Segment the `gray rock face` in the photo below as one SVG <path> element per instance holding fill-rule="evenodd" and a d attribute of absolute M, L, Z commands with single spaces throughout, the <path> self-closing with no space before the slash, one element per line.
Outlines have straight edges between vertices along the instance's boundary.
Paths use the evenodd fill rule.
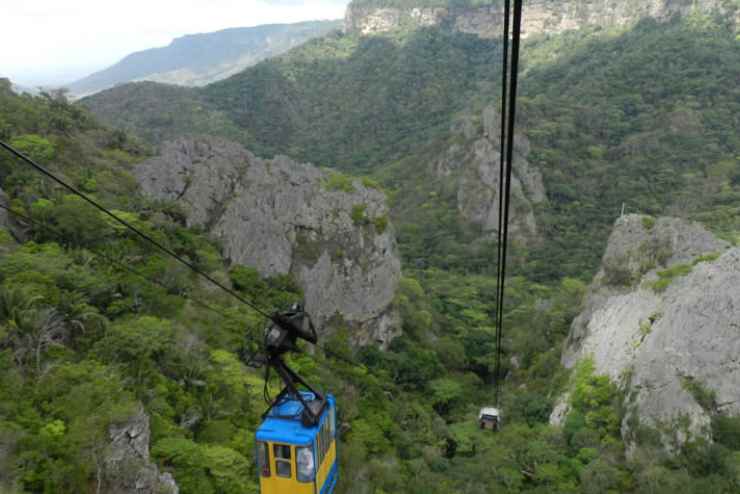
<path fill-rule="evenodd" d="M 730 4 L 722 0 L 624 0 L 617 2 L 602 0 L 584 2 L 580 0 L 534 0 L 526 4 L 521 34 L 524 38 L 544 34 L 555 34 L 591 26 L 625 28 L 631 27 L 643 18 L 652 18 L 661 22 L 696 12 L 704 14 L 717 14 L 726 19 L 734 19 L 735 25 L 740 25 L 740 9 L 733 10 Z M 415 28 L 448 23 L 457 31 L 477 35 L 482 38 L 495 38 L 501 36 L 504 18 L 502 4 L 472 8 L 380 8 L 363 6 L 361 2 L 354 2 L 348 8 L 345 18 L 344 32 L 372 35 L 404 28 Z"/>
<path fill-rule="evenodd" d="M 392 304 L 400 277 L 400 262 L 392 227 L 387 221 L 388 209 L 382 192 L 364 186 L 357 181 L 336 186 L 330 183 L 331 174 L 310 165 L 297 163 L 285 157 L 264 160 L 257 158 L 237 144 L 216 138 L 179 139 L 164 145 L 160 157 L 145 162 L 137 168 L 136 174 L 144 192 L 152 197 L 179 201 L 186 209 L 188 225 L 202 226 L 221 242 L 226 257 L 233 263 L 254 266 L 264 275 L 292 273 L 305 293 L 307 309 L 320 329 L 338 313 L 349 325 L 357 343 L 386 343 L 398 333 L 399 326 Z"/>
<path fill-rule="evenodd" d="M 495 234 L 498 228 L 500 165 L 500 117 L 492 106 L 483 110 L 481 130 L 477 128 L 472 121 L 466 120 L 458 123 L 453 130 L 465 140 L 464 144 L 455 143 L 434 165 L 435 172 L 439 178 L 457 177 L 457 203 L 459 212 L 465 220 L 480 227 L 483 234 L 487 236 Z M 526 160 L 529 152 L 529 143 L 525 136 L 517 135 L 515 139 L 515 148 L 511 188 L 512 202 L 509 229 L 513 238 L 522 243 L 528 243 L 537 237 L 537 226 L 533 206 L 546 201 L 546 194 L 541 173 Z"/>
<path fill-rule="evenodd" d="M 574 321 L 563 354 L 563 364 L 570 368 L 583 358 L 592 358 L 598 374 L 606 375 L 623 387 L 629 398 L 628 412 L 621 428 L 625 440 L 630 441 L 633 425 L 639 422 L 656 427 L 664 433 L 664 442 L 669 448 L 695 435 L 710 436 L 710 418 L 713 413 L 740 414 L 740 255 L 740 248 L 730 248 L 729 244 L 714 237 L 700 225 L 673 218 L 654 219 L 637 215 L 629 215 L 618 220 L 609 241 L 602 265 L 589 290 L 584 310 Z M 560 408 L 551 418 L 552 423 L 560 423 L 565 415 Z M 705 396 L 715 395 L 710 404 Z"/>
<path fill-rule="evenodd" d="M 160 473 L 158 467 L 150 462 L 149 453 L 150 430 L 149 425 L 149 417 L 141 409 L 125 423 L 109 428 L 111 442 L 103 463 L 103 472 L 101 480 L 101 491 L 110 494 L 178 494 L 179 490 L 171 474 L 167 473 Z"/>

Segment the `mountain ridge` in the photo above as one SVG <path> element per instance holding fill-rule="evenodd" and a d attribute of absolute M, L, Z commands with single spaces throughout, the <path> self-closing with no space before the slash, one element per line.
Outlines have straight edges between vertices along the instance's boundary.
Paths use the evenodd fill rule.
<path fill-rule="evenodd" d="M 340 27 L 340 21 L 309 21 L 295 24 L 271 24 L 245 28 L 230 28 L 209 33 L 190 34 L 174 39 L 168 46 L 148 49 L 130 54 L 112 66 L 66 85 L 74 97 L 83 97 L 122 83 L 146 80 L 188 86 L 201 86 L 230 76 L 266 58 L 280 54 L 314 37 L 323 35 Z"/>
<path fill-rule="evenodd" d="M 725 16 L 736 28 L 740 25 L 740 9 L 738 4 L 727 0 L 653 0 L 649 1 L 629 0 L 618 2 L 584 2 L 580 0 L 536 0 L 527 3 L 522 22 L 522 38 L 557 34 L 586 27 L 611 28 L 625 29 L 633 26 L 642 19 L 649 18 L 664 22 L 676 17 L 696 14 Z M 483 38 L 500 38 L 502 30 L 504 15 L 502 1 L 479 1 L 463 2 L 441 1 L 421 2 L 355 0 L 347 8 L 344 24 L 344 33 L 358 33 L 365 36 L 382 34 L 396 30 L 445 25 L 456 31 L 477 35 Z"/>

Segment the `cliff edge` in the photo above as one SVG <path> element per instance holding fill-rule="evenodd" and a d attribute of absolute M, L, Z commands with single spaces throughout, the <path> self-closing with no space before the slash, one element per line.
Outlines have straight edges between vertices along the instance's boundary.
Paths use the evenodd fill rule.
<path fill-rule="evenodd" d="M 563 364 L 570 369 L 583 359 L 592 359 L 597 374 L 606 375 L 621 386 L 626 395 L 626 413 L 622 423 L 622 436 L 630 444 L 638 426 L 644 424 L 660 431 L 664 445 L 670 450 L 695 436 L 711 438 L 711 418 L 716 415 L 740 415 L 740 255 L 740 249 L 716 238 L 700 225 L 679 219 L 630 215 L 619 219 L 610 238 L 601 268 L 590 287 L 582 313 L 574 320 L 563 353 Z M 567 413 L 561 406 L 551 417 L 551 422 L 559 424 Z"/>
<path fill-rule="evenodd" d="M 603 0 L 588 2 L 580 0 L 533 0 L 525 6 L 522 28 L 522 38 L 546 34 L 556 34 L 585 27 L 616 28 L 629 28 L 644 18 L 651 18 L 661 22 L 667 21 L 677 16 L 684 16 L 697 13 L 704 15 L 718 15 L 738 26 L 740 22 L 740 7 L 722 0 L 624 0 L 617 2 Z M 344 32 L 373 35 L 405 28 L 410 29 L 432 26 L 446 25 L 457 31 L 477 35 L 483 38 L 499 38 L 503 29 L 503 2 L 492 5 L 464 7 L 451 6 L 452 2 L 439 2 L 440 6 L 432 7 L 413 6 L 414 2 L 406 2 L 409 6 L 386 6 L 372 0 L 354 0 L 346 11 Z M 401 5 L 405 2 L 395 2 Z"/>
<path fill-rule="evenodd" d="M 388 219 L 388 209 L 383 192 L 356 180 L 282 157 L 266 160 L 258 158 L 238 144 L 218 138 L 181 138 L 164 144 L 160 156 L 142 163 L 135 171 L 143 192 L 152 197 L 179 202 L 186 212 L 188 225 L 202 227 L 221 242 L 225 257 L 232 263 L 254 266 L 263 276 L 291 273 L 304 291 L 307 308 L 318 328 L 331 324 L 348 324 L 354 341 L 359 344 L 376 343 L 387 344 L 400 330 L 392 304 L 400 278 L 400 265 L 393 228 Z"/>

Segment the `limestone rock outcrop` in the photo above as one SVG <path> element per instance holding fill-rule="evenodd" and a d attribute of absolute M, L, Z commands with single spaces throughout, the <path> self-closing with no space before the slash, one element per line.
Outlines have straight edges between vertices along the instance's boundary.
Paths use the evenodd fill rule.
<path fill-rule="evenodd" d="M 138 165 L 136 174 L 144 193 L 152 197 L 180 202 L 186 212 L 188 225 L 202 227 L 221 243 L 226 258 L 232 263 L 254 266 L 264 276 L 291 273 L 304 291 L 306 308 L 320 329 L 338 315 L 348 324 L 357 343 L 388 343 L 400 330 L 392 304 L 400 278 L 400 265 L 393 228 L 388 221 L 388 209 L 383 192 L 346 178 L 339 180 L 335 174 L 279 156 L 269 160 L 257 158 L 238 144 L 212 137 L 191 139 L 184 138 L 164 144 L 160 156 Z"/>
<path fill-rule="evenodd" d="M 457 122 L 452 133 L 460 137 L 434 164 L 434 171 L 439 179 L 457 181 L 457 207 L 462 217 L 470 223 L 479 227 L 484 236 L 495 234 L 498 229 L 500 166 L 500 116 L 492 106 L 483 110 L 479 123 L 470 119 Z M 513 239 L 524 244 L 529 243 L 538 236 L 537 224 L 533 207 L 546 201 L 546 192 L 540 171 L 526 160 L 531 150 L 527 136 L 516 134 L 511 189 L 511 212 L 509 230 Z"/>
<path fill-rule="evenodd" d="M 150 430 L 148 417 L 141 407 L 137 412 L 124 423 L 111 426 L 109 430 L 110 442 L 103 463 L 100 491 L 112 494 L 178 494 L 179 490 L 172 475 L 168 473 L 161 473 L 156 465 L 151 462 L 149 455 Z"/>
<path fill-rule="evenodd" d="M 585 27 L 618 28 L 629 28 L 644 18 L 651 18 L 661 22 L 667 21 L 677 16 L 684 16 L 696 12 L 703 14 L 717 14 L 734 21 L 736 26 L 740 25 L 740 11 L 724 0 L 624 0 L 616 2 L 603 0 L 585 2 L 581 0 L 534 0 L 526 3 L 521 35 L 525 38 L 543 34 L 556 34 Z M 425 27 L 446 24 L 458 31 L 477 35 L 482 38 L 496 38 L 501 36 L 504 15 L 502 4 L 477 7 L 426 7 L 398 8 L 365 6 L 362 1 L 355 1 L 346 10 L 344 31 L 367 35 L 373 35 L 400 29 Z"/>
<path fill-rule="evenodd" d="M 636 424 L 644 424 L 656 428 L 662 433 L 664 444 L 669 449 L 694 436 L 711 437 L 710 422 L 713 414 L 740 415 L 740 270 L 740 249 L 716 238 L 701 225 L 674 218 L 653 218 L 637 215 L 628 215 L 618 220 L 609 241 L 601 268 L 590 287 L 582 313 L 574 320 L 563 354 L 563 365 L 571 368 L 581 359 L 592 358 L 597 374 L 606 375 L 621 386 L 627 397 L 627 413 L 622 425 L 623 438 L 629 443 Z M 561 422 L 566 415 L 561 407 L 551 418 L 553 423 Z"/>

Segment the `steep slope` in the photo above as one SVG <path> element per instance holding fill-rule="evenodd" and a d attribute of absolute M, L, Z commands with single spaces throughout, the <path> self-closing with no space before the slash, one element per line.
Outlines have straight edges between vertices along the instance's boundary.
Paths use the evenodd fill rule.
<path fill-rule="evenodd" d="M 589 289 L 584 310 L 574 321 L 563 354 L 563 364 L 570 369 L 583 359 L 591 359 L 596 373 L 607 376 L 622 386 L 627 396 L 627 411 L 621 428 L 626 442 L 634 442 L 642 425 L 659 430 L 667 447 L 675 449 L 688 440 L 700 436 L 711 437 L 712 417 L 719 415 L 740 415 L 740 398 L 737 385 L 740 375 L 736 360 L 740 342 L 737 323 L 740 318 L 740 250 L 714 237 L 701 226 L 676 219 L 629 215 L 618 220 L 610 237 L 600 270 Z"/>
<path fill-rule="evenodd" d="M 351 338 L 359 344 L 387 343 L 400 332 L 397 317 L 392 307 L 400 276 L 400 262 L 397 256 L 393 229 L 388 220 L 388 210 L 382 193 L 351 179 L 282 157 L 260 160 L 237 144 L 215 138 L 180 139 L 164 145 L 160 156 L 140 164 L 135 172 L 143 191 L 153 197 L 183 205 L 188 225 L 203 228 L 219 241 L 226 257 L 231 263 L 255 266 L 264 277 L 291 273 L 304 292 L 306 307 L 323 336 L 344 325 L 349 325 Z"/>
<path fill-rule="evenodd" d="M 340 21 L 314 21 L 294 24 L 264 25 L 251 28 L 233 28 L 211 33 L 188 35 L 176 39 L 166 47 L 151 49 L 131 54 L 113 66 L 67 85 L 73 97 L 83 97 L 123 83 L 143 80 L 187 86 L 201 86 L 230 76 L 264 59 L 278 55 L 313 38 L 318 37 L 340 27 Z"/>

